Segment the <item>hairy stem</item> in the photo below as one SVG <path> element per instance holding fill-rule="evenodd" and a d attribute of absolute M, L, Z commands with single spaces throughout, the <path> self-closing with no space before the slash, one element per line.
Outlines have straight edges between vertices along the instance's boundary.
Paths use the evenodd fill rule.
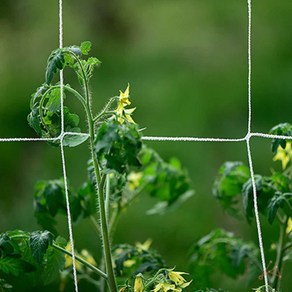
<path fill-rule="evenodd" d="M 271 280 L 271 284 L 273 288 L 278 289 L 279 281 L 280 277 L 281 278 L 283 259 L 284 252 L 285 238 L 286 234 L 285 233 L 287 225 L 288 219 L 289 218 L 286 218 L 284 224 L 280 224 L 280 232 L 278 244 L 277 248 L 277 252 L 276 261 L 274 266 L 273 273 Z"/>
<path fill-rule="evenodd" d="M 88 121 L 89 132 L 90 138 L 90 146 L 91 156 L 93 163 L 96 182 L 96 189 L 98 194 L 99 212 L 100 221 L 102 238 L 103 244 L 105 263 L 108 280 L 108 285 L 111 292 L 117 292 L 117 288 L 113 269 L 111 251 L 109 236 L 108 226 L 106 213 L 105 202 L 104 190 L 106 177 L 105 175 L 101 176 L 97 160 L 94 149 L 94 142 L 95 138 L 94 127 L 94 122 L 90 110 L 87 110 L 86 113 Z M 87 103 L 87 107 L 89 106 Z"/>

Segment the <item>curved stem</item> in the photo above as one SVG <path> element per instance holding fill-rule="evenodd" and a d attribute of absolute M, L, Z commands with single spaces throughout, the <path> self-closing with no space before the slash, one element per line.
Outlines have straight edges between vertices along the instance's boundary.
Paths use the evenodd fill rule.
<path fill-rule="evenodd" d="M 96 273 L 103 278 L 107 280 L 107 275 L 96 267 L 92 265 L 82 258 L 77 255 L 75 255 L 75 259 L 86 266 L 87 267 Z M 63 248 L 58 245 L 54 243 L 51 245 L 56 249 L 72 257 L 72 253 Z"/>
<path fill-rule="evenodd" d="M 66 51 L 71 54 L 77 62 L 79 66 L 83 76 L 83 80 L 85 89 L 86 101 L 86 103 L 90 105 L 89 90 L 88 81 L 81 62 L 80 61 L 80 60 L 76 54 L 70 50 Z"/>
<path fill-rule="evenodd" d="M 64 84 L 63 88 L 74 95 L 81 103 L 85 111 L 87 111 L 87 108 L 84 97 L 77 91 L 69 86 L 65 85 Z M 39 110 L 40 115 L 42 122 L 43 120 L 43 107 L 45 99 L 49 92 L 50 93 L 53 89 L 60 88 L 62 87 L 59 85 L 54 85 L 56 86 L 52 86 L 45 92 L 40 101 Z"/>

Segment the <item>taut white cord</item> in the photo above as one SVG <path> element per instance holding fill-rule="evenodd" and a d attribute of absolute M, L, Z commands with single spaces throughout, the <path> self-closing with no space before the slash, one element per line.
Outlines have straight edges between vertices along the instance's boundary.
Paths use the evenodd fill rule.
<path fill-rule="evenodd" d="M 61 154 L 63 174 L 64 179 L 64 183 L 66 203 L 67 215 L 69 235 L 72 256 L 73 274 L 75 292 L 78 292 L 78 288 L 77 277 L 75 257 L 74 240 L 73 235 L 71 215 L 70 208 L 70 201 L 68 191 L 66 168 L 64 150 L 63 140 L 64 136 L 64 87 L 63 70 L 60 70 L 60 89 L 61 111 L 61 129 L 60 142 Z M 62 0 L 59 0 L 59 48 L 63 48 L 63 4 Z"/>

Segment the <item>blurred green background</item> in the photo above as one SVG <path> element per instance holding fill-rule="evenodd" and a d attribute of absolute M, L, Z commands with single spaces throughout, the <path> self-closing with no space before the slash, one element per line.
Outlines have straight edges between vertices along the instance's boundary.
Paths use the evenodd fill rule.
<path fill-rule="evenodd" d="M 247 3 L 242 0 L 206 0 L 202 1 L 146 0 L 94 0 L 80 1 L 64 1 L 64 45 L 78 44 L 84 40 L 91 40 L 93 44 L 92 54 L 98 57 L 102 62 L 91 85 L 97 111 L 108 98 L 115 95 L 130 82 L 132 103 L 137 107 L 134 117 L 141 127 L 147 127 L 143 134 L 164 136 L 245 137 L 247 125 Z M 154 203 L 147 196 L 143 197 L 122 217 L 114 241 L 133 243 L 152 238 L 154 247 L 163 255 L 170 267 L 176 266 L 178 270 L 187 270 L 188 251 L 194 242 L 215 228 L 225 228 L 246 239 L 256 241 L 255 224 L 250 225 L 227 216 L 212 196 L 212 185 L 218 169 L 223 162 L 229 160 L 240 160 L 248 163 L 245 143 L 148 142 L 148 144 L 159 152 L 164 159 L 177 156 L 188 170 L 197 194 L 179 209 L 164 216 L 146 216 L 145 211 Z M 0 0 L 0 137 L 32 137 L 36 135 L 27 123 L 30 96 L 43 81 L 46 62 L 49 53 L 58 46 L 58 1 L 20 0 Z M 277 1 L 253 1 L 253 99 L 252 130 L 266 132 L 274 125 L 284 121 L 291 122 L 292 66 L 292 41 L 291 26 L 292 2 L 287 0 Z M 34 184 L 37 180 L 59 178 L 62 174 L 59 150 L 43 143 L 0 143 L 0 231 L 17 228 L 31 231 L 38 228 L 33 215 L 32 199 Z M 73 186 L 79 186 L 86 176 L 87 144 L 73 149 L 66 149 L 68 176 Z M 279 168 L 280 164 L 271 162 L 270 141 L 253 138 L 252 145 L 255 172 L 268 175 L 271 168 Z M 73 227 L 77 249 L 89 248 L 97 259 L 100 252 L 98 240 L 94 236 L 88 221 Z M 251 291 L 243 279 L 231 280 L 217 273 L 209 286 L 216 288 L 222 287 L 234 291 Z M 276 228 L 262 222 L 267 261 L 274 260 L 274 254 L 270 252 L 270 245 L 278 236 Z M 292 285 L 288 265 L 283 280 L 283 291 L 288 292 Z M 35 291 L 21 278 L 15 291 Z M 69 73 L 65 79 L 73 85 L 78 85 Z M 63 231 L 65 237 L 67 232 L 65 218 L 61 218 Z M 57 285 L 52 285 L 41 291 L 57 291 Z M 83 116 L 74 101 L 68 99 L 72 107 Z M 89 287 L 81 283 L 83 291 L 91 291 Z"/>

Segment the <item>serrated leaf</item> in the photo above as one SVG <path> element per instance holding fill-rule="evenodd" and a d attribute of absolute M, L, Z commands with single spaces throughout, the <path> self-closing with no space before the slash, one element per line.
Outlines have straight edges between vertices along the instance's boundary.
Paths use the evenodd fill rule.
<path fill-rule="evenodd" d="M 218 175 L 214 183 L 213 190 L 213 195 L 218 199 L 221 204 L 223 208 L 231 214 L 237 216 L 238 212 L 236 206 L 238 202 L 238 195 L 241 195 L 242 186 L 247 182 L 250 176 L 249 168 L 241 162 L 226 162 L 220 167 Z"/>
<path fill-rule="evenodd" d="M 257 247 L 254 244 L 245 242 L 235 236 L 231 233 L 220 229 L 217 229 L 202 238 L 193 246 L 191 254 L 191 271 L 193 275 L 196 275 L 196 282 L 193 284 L 203 286 L 207 284 L 211 275 L 217 270 L 233 278 L 235 278 L 243 274 L 248 271 L 250 266 L 254 266 L 261 267 L 258 257 L 259 252 Z M 259 268 L 253 276 L 256 277 L 259 270 Z"/>
<path fill-rule="evenodd" d="M 42 273 L 42 278 L 45 285 L 49 284 L 54 281 L 59 277 L 60 271 L 64 270 L 65 262 L 65 257 L 64 253 L 63 253 L 51 246 L 49 246 L 46 253 L 44 257 L 45 261 L 45 266 Z M 56 240 L 56 244 L 63 247 L 63 249 L 66 245 L 66 240 L 63 239 L 59 237 Z"/>
<path fill-rule="evenodd" d="M 1 271 L 6 274 L 10 274 L 14 276 L 18 276 L 21 272 L 23 272 L 22 262 L 23 261 L 18 258 L 8 257 L 3 257 L 5 258 L 0 258 L 0 271 Z"/>
<path fill-rule="evenodd" d="M 80 48 L 81 51 L 83 55 L 88 55 L 91 49 L 91 42 L 89 41 L 85 41 L 81 43 Z"/>
<path fill-rule="evenodd" d="M 166 267 L 164 261 L 160 255 L 156 251 L 151 248 L 144 248 L 146 249 L 141 248 L 137 245 L 135 246 L 127 244 L 121 244 L 113 247 L 113 259 L 115 263 L 115 272 L 119 277 L 128 278 L 132 277 L 132 276 L 137 274 L 146 272 L 153 275 L 161 268 Z"/>
<path fill-rule="evenodd" d="M 129 172 L 131 168 L 140 166 L 138 155 L 142 147 L 141 136 L 136 125 L 124 123 L 122 125 L 115 121 L 110 121 L 112 122 L 103 123 L 101 127 L 98 129 L 97 136 L 95 142 L 95 152 L 101 164 L 104 168 L 104 170 L 115 170 L 120 173 Z"/>
<path fill-rule="evenodd" d="M 6 255 L 13 254 L 14 250 L 14 248 L 10 238 L 7 234 L 8 233 L 2 233 L 4 234 L 0 234 L 0 256 L 4 256 Z"/>
<path fill-rule="evenodd" d="M 273 127 L 269 132 L 271 134 L 275 135 L 288 136 L 292 136 L 292 125 L 288 123 L 282 123 Z M 272 141 L 272 151 L 274 155 L 275 155 L 279 146 L 281 146 L 284 150 L 286 146 L 286 140 L 273 138 Z"/>
<path fill-rule="evenodd" d="M 287 178 L 284 174 L 276 173 L 270 177 L 266 177 L 259 175 L 255 175 L 255 181 L 257 198 L 258 210 L 263 214 L 267 213 L 269 203 L 275 194 L 281 194 L 283 190 L 289 190 L 289 185 L 287 185 Z M 253 188 L 251 178 L 243 186 L 242 192 L 243 196 L 243 205 L 246 217 L 249 222 L 254 215 Z M 270 221 L 273 217 L 273 211 L 270 215 Z"/>
<path fill-rule="evenodd" d="M 178 206 L 192 196 L 195 193 L 190 184 L 190 180 L 188 176 L 187 171 L 182 168 L 180 162 L 176 159 L 171 159 L 169 163 L 163 161 L 161 157 L 153 150 L 144 146 L 139 157 L 143 167 L 140 169 L 141 177 L 139 180 L 139 185 L 145 186 L 145 190 L 152 196 L 158 199 L 159 201 L 154 207 L 147 212 L 149 214 L 162 214 Z"/>
<path fill-rule="evenodd" d="M 59 70 L 62 70 L 64 66 L 65 61 L 64 56 L 63 50 L 61 49 L 56 49 L 56 50 L 52 52 L 48 59 L 46 72 L 45 77 L 45 82 L 49 85 L 51 82 L 55 73 Z"/>
<path fill-rule="evenodd" d="M 38 231 L 31 233 L 29 243 L 32 253 L 33 258 L 39 263 L 43 261 L 44 256 L 47 251 L 48 247 L 52 244 L 53 240 L 53 234 L 48 231 Z"/>
<path fill-rule="evenodd" d="M 89 137 L 89 135 L 87 134 L 81 135 L 75 134 L 77 135 L 71 134 L 66 134 L 63 139 L 63 145 L 66 146 L 71 147 L 75 147 L 85 142 Z"/>
<path fill-rule="evenodd" d="M 287 214 L 289 217 L 292 213 L 291 207 L 292 203 L 292 193 L 281 193 L 277 192 L 270 200 L 268 204 L 268 220 L 270 224 L 272 224 L 276 216 L 278 210 L 286 205 L 287 209 Z"/>

